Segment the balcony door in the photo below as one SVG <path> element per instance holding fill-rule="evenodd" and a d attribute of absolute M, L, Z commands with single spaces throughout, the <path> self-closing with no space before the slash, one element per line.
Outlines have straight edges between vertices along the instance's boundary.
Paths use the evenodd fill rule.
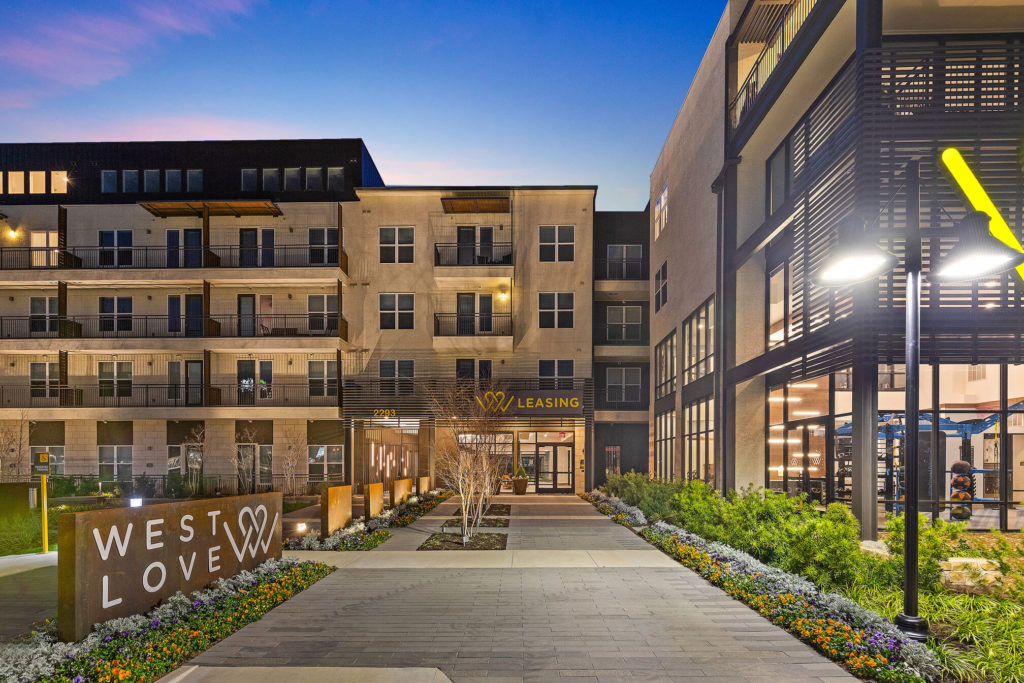
<path fill-rule="evenodd" d="M 193 294 L 187 294 L 185 297 L 185 332 L 187 337 L 198 337 L 203 336 L 204 319 L 203 306 L 203 295 Z"/>
<path fill-rule="evenodd" d="M 273 328 L 273 296 L 266 294 L 257 295 L 249 294 L 242 294 L 237 297 L 238 331 L 238 336 L 246 337 L 271 335 Z"/>
<path fill-rule="evenodd" d="M 475 334 L 476 297 L 475 293 L 459 293 L 457 296 L 457 334 L 470 336 Z"/>
<path fill-rule="evenodd" d="M 473 265 L 475 262 L 476 246 L 476 230 L 475 226 L 458 226 L 457 231 L 457 265 Z"/>
<path fill-rule="evenodd" d="M 185 389 L 186 405 L 195 406 L 203 405 L 203 361 L 197 360 L 189 360 L 185 362 Z"/>

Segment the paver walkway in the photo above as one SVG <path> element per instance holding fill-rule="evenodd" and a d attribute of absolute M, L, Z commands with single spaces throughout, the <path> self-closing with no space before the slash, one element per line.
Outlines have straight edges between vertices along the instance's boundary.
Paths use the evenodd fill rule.
<path fill-rule="evenodd" d="M 486 529 L 509 534 L 508 551 L 413 551 L 416 546 L 454 512 L 455 504 L 449 500 L 373 552 L 316 553 L 341 567 L 338 571 L 197 657 L 178 680 L 217 680 L 216 667 L 247 667 L 245 681 L 296 679 L 285 667 L 436 667 L 453 681 L 547 681 L 572 677 L 574 681 L 630 680 L 807 681 L 854 680 L 842 669 L 658 551 L 575 496 L 504 496 L 496 502 L 513 504 L 509 529 Z"/>

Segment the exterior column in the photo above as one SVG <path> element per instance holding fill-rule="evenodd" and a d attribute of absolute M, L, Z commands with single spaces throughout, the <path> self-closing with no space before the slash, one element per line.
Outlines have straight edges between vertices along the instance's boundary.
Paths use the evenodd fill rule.
<path fill-rule="evenodd" d="M 854 364 L 852 380 L 852 438 L 853 472 L 852 511 L 859 521 L 862 540 L 876 540 L 878 522 L 877 481 L 877 421 L 878 381 L 877 364 L 869 359 L 863 359 Z"/>
<path fill-rule="evenodd" d="M 353 455 L 352 460 L 352 483 L 355 491 L 363 492 L 362 485 L 367 481 L 367 462 L 365 428 L 362 421 L 357 421 L 353 427 L 352 448 Z"/>

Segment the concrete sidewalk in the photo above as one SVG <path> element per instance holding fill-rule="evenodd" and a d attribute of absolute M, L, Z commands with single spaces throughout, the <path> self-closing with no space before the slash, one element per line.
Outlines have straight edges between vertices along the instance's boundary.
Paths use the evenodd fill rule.
<path fill-rule="evenodd" d="M 339 570 L 191 661 L 210 680 L 243 680 L 217 677 L 237 675 L 226 667 L 269 667 L 265 673 L 275 679 L 303 680 L 300 667 L 322 667 L 324 676 L 342 675 L 346 668 L 439 670 L 453 681 L 547 681 L 572 677 L 576 681 L 670 681 L 702 679 L 716 681 L 807 681 L 854 680 L 844 670 L 649 545 L 578 498 L 570 496 L 504 496 L 495 502 L 512 504 L 510 527 L 486 530 L 510 535 L 508 551 L 415 551 L 409 547 L 451 515 L 454 505 L 450 500 L 372 552 L 303 553 L 340 566 Z M 271 680 L 247 676 L 244 681 Z"/>

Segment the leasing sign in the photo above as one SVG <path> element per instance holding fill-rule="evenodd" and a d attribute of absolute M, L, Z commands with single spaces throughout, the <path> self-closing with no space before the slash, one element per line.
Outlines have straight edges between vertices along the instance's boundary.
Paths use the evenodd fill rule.
<path fill-rule="evenodd" d="M 280 557 L 282 544 L 282 495 L 278 492 L 128 508 L 100 510 L 61 515 L 58 524 L 58 630 L 62 641 L 81 640 L 93 625 L 113 618 L 143 613 L 179 590 L 187 594 L 219 579 L 255 567 L 267 559 Z"/>
<path fill-rule="evenodd" d="M 487 391 L 475 396 L 476 401 L 484 411 L 500 415 L 536 415 L 567 416 L 582 415 L 584 410 L 583 392 L 567 390 L 558 391 L 554 390 L 548 391 L 528 390 L 526 391 Z"/>

